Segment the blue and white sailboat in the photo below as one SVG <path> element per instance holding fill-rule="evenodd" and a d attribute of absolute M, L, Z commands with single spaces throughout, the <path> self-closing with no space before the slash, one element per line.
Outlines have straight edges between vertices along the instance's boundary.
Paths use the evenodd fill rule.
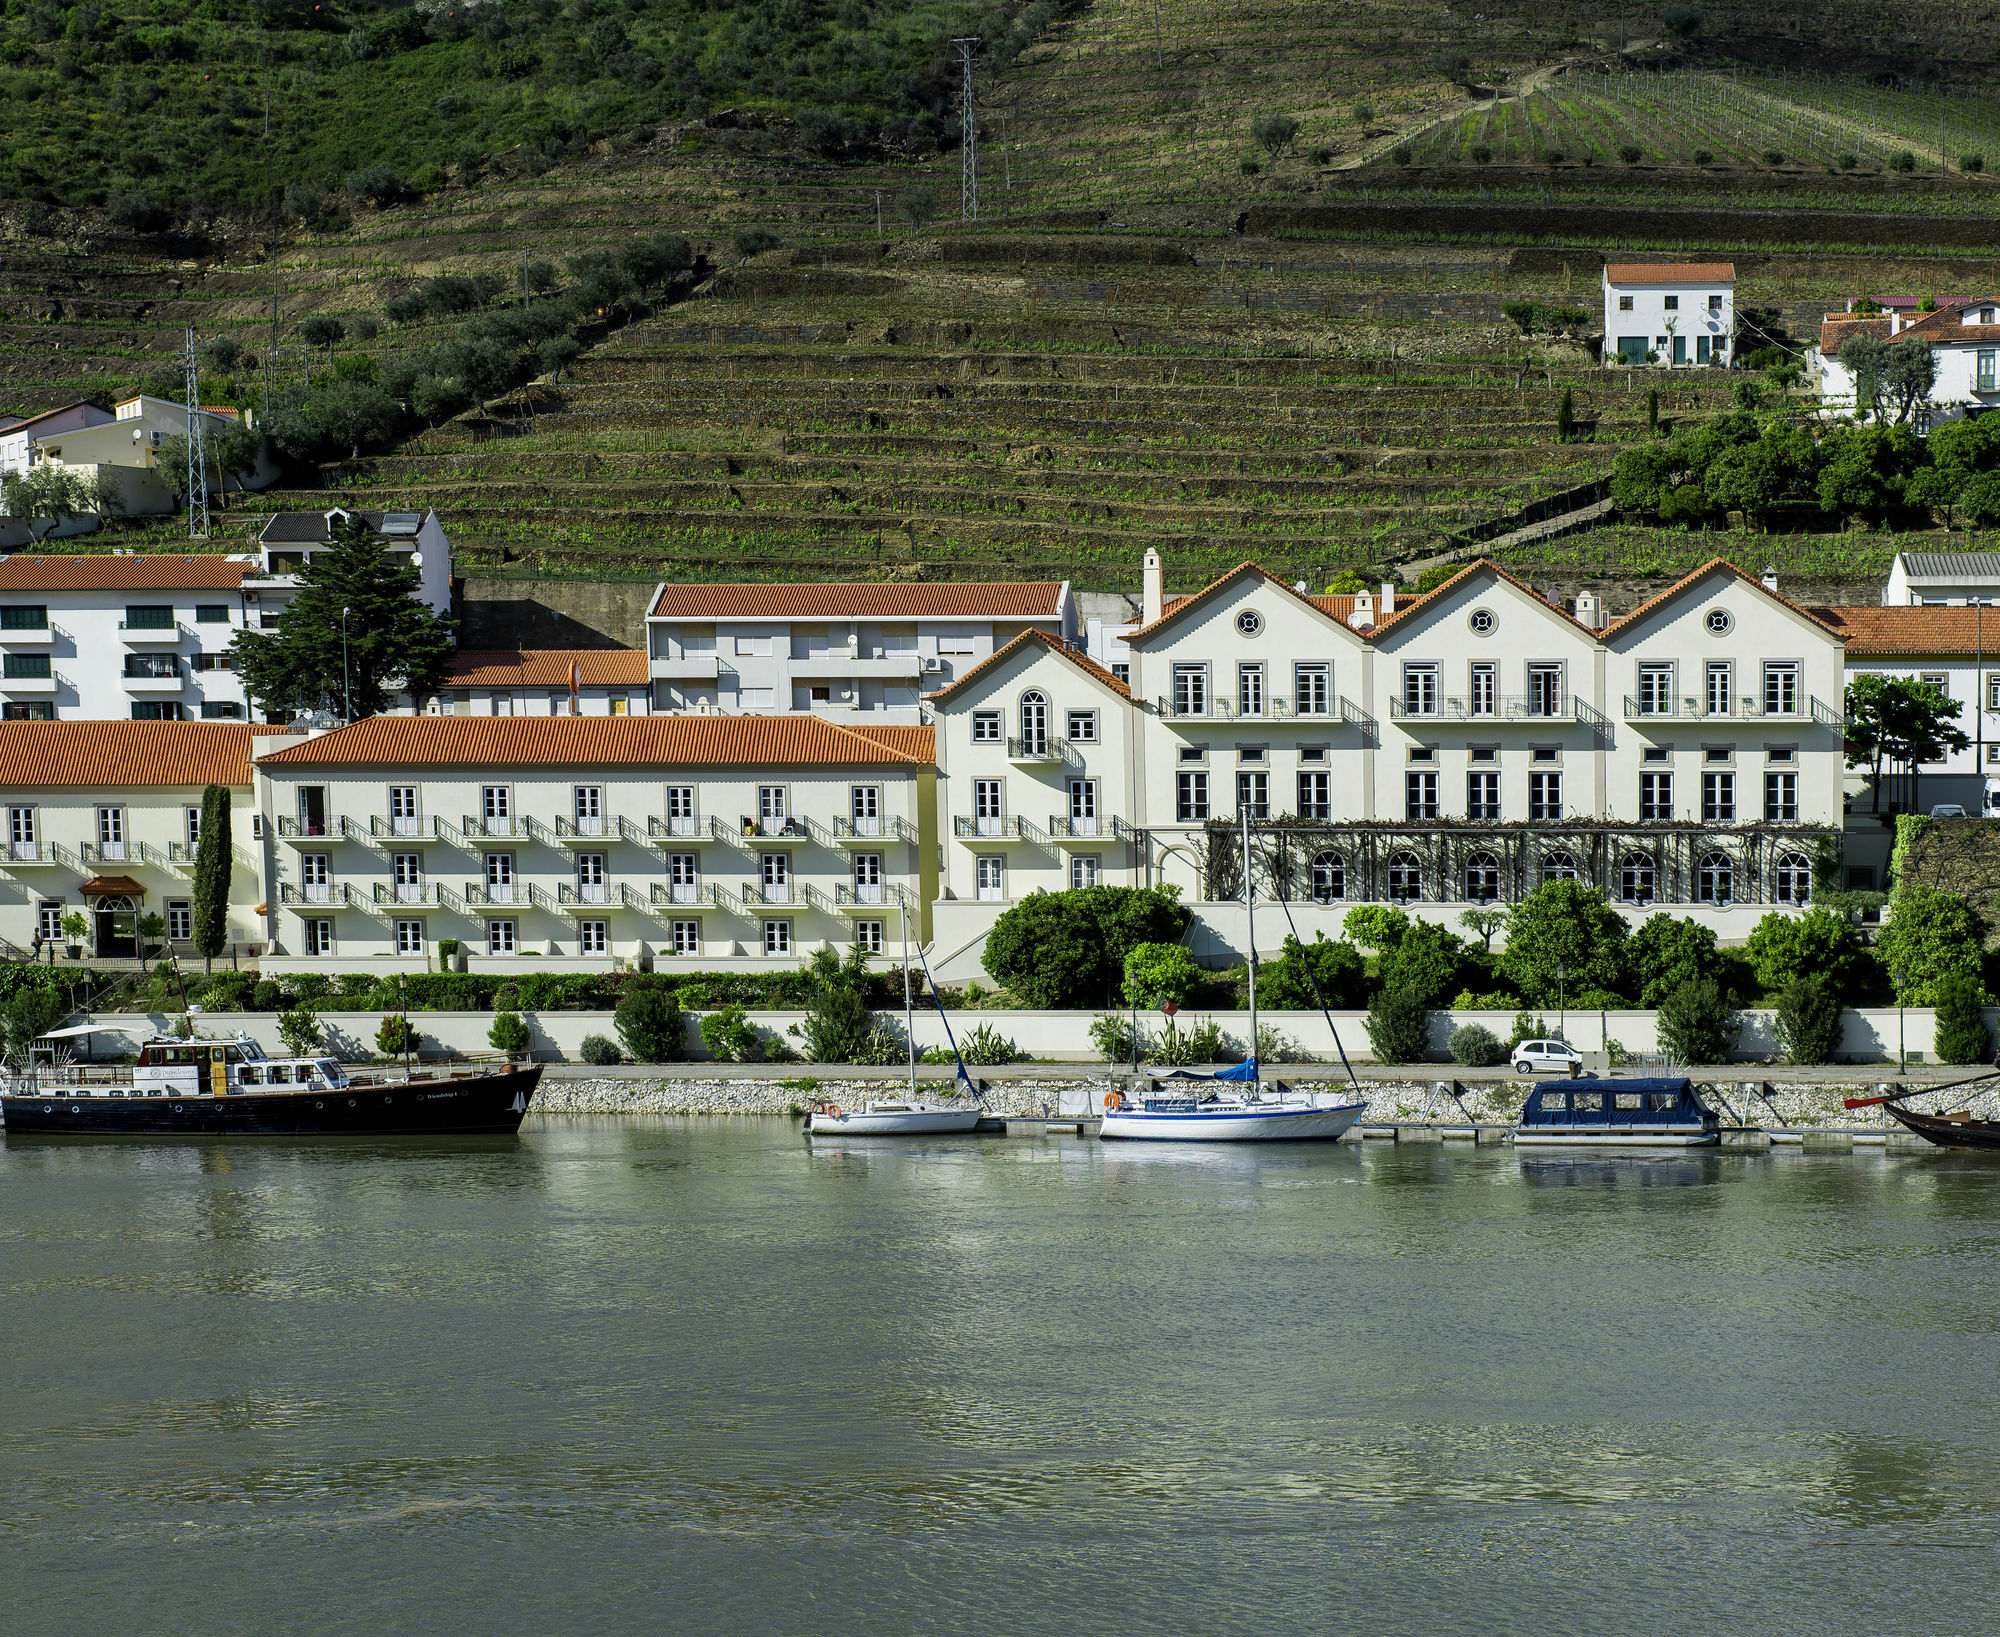
<path fill-rule="evenodd" d="M 1365 1100 L 1339 1100 L 1339 1094 L 1294 1095 L 1282 1087 L 1275 1096 L 1264 1096 L 1258 1058 L 1253 876 L 1250 863 L 1248 807 L 1242 814 L 1242 856 L 1248 944 L 1248 992 L 1251 1054 L 1245 1062 L 1207 1076 L 1180 1070 L 1166 1078 L 1193 1083 L 1185 1093 L 1157 1088 L 1134 1101 L 1115 1089 L 1105 1095 L 1100 1139 L 1199 1142 L 1337 1140 L 1350 1130 L 1365 1110 Z"/>

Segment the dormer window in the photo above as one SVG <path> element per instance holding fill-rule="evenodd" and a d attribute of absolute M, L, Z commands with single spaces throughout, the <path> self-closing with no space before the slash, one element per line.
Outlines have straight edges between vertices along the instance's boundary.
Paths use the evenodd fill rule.
<path fill-rule="evenodd" d="M 1987 325 L 1995 323 L 1995 309 L 1990 306 L 1979 308 L 1977 320 L 1978 324 Z"/>

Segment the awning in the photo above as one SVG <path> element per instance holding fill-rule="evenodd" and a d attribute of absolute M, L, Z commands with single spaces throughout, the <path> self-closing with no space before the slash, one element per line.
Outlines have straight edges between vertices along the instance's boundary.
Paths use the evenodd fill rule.
<path fill-rule="evenodd" d="M 153 1025 L 150 1019 L 142 1017 L 128 1023 L 94 1023 L 72 1026 L 49 1031 L 36 1038 L 40 1040 L 57 1040 L 82 1037 L 99 1033 L 114 1033 L 129 1034 L 152 1031 Z"/>
<path fill-rule="evenodd" d="M 146 890 L 141 883 L 128 876 L 97 876 L 85 881 L 79 890 L 85 895 L 120 895 L 143 897 Z"/>

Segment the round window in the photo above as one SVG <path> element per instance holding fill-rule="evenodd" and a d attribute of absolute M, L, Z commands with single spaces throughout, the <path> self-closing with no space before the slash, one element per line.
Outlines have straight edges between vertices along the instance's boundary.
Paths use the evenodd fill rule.
<path fill-rule="evenodd" d="M 1259 634 L 1264 624 L 1261 614 L 1254 610 L 1245 609 L 1236 616 L 1236 627 L 1241 635 L 1253 637 Z"/>
<path fill-rule="evenodd" d="M 1492 611 L 1485 608 L 1479 608 L 1472 611 L 1468 618 L 1468 625 L 1475 634 L 1484 635 L 1489 634 L 1495 629 L 1496 619 Z"/>
<path fill-rule="evenodd" d="M 1726 609 L 1714 608 L 1706 613 L 1705 622 L 1710 634 L 1725 635 L 1731 630 L 1733 623 L 1732 617 Z"/>

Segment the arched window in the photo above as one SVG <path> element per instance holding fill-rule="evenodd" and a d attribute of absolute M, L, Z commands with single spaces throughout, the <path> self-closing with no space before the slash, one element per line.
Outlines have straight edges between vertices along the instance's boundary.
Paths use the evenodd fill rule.
<path fill-rule="evenodd" d="M 1410 851 L 1397 851 L 1390 854 L 1387 861 L 1388 871 L 1388 895 L 1392 901 L 1401 903 L 1420 900 L 1423 895 L 1423 866 L 1417 854 Z"/>
<path fill-rule="evenodd" d="M 1472 853 L 1465 859 L 1464 874 L 1464 891 L 1467 901 L 1483 904 L 1497 901 L 1501 895 L 1501 870 L 1498 858 L 1491 851 L 1481 850 Z"/>
<path fill-rule="evenodd" d="M 1701 856 L 1697 868 L 1697 901 L 1706 904 L 1727 904 L 1733 901 L 1733 862 L 1727 853 L 1712 851 Z"/>
<path fill-rule="evenodd" d="M 1622 902 L 1642 905 L 1654 902 L 1656 876 L 1654 859 L 1648 854 L 1634 850 L 1621 857 L 1619 868 L 1619 895 Z"/>
<path fill-rule="evenodd" d="M 1541 866 L 1541 880 L 1544 884 L 1560 880 L 1575 880 L 1579 878 L 1579 871 L 1573 854 L 1565 849 L 1554 849 L 1543 855 Z"/>
<path fill-rule="evenodd" d="M 1345 862 L 1342 853 L 1330 850 L 1316 853 L 1311 861 L 1311 894 L 1314 901 L 1324 903 L 1345 899 Z"/>
<path fill-rule="evenodd" d="M 1040 691 L 1031 691 L 1022 695 L 1020 703 L 1020 734 L 1023 750 L 1026 754 L 1038 756 L 1045 754 L 1048 747 L 1048 701 Z"/>
<path fill-rule="evenodd" d="M 1776 863 L 1775 902 L 1802 906 L 1810 903 L 1812 882 L 1812 862 L 1808 856 L 1795 850 L 1779 853 Z"/>

